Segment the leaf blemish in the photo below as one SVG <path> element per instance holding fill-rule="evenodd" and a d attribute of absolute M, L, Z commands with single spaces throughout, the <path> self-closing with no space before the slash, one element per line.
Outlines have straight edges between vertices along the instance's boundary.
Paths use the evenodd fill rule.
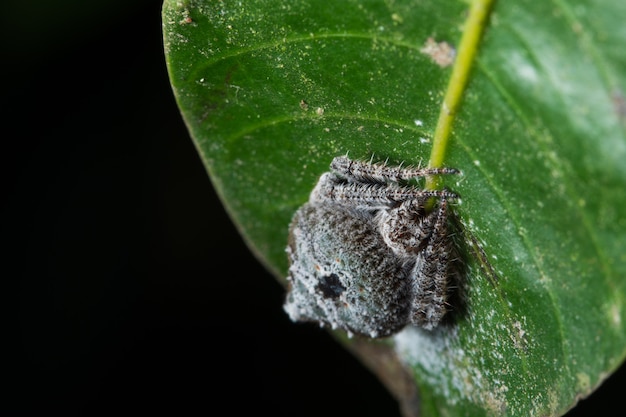
<path fill-rule="evenodd" d="M 183 9 L 182 13 L 182 18 L 179 22 L 180 25 L 187 25 L 193 23 L 193 19 L 190 16 L 190 11 L 187 9 Z"/>
<path fill-rule="evenodd" d="M 610 310 L 612 323 L 617 327 L 621 327 L 621 309 L 620 305 L 616 303 L 612 305 Z"/>
<path fill-rule="evenodd" d="M 456 50 L 451 45 L 446 42 L 436 42 L 433 37 L 429 37 L 426 41 L 424 45 L 420 50 L 420 52 L 430 57 L 432 61 L 438 65 L 442 68 L 450 66 L 454 61 L 456 54 Z"/>
<path fill-rule="evenodd" d="M 616 114 L 620 121 L 625 122 L 626 120 L 626 99 L 624 95 L 621 90 L 617 89 L 611 93 L 611 96 L 613 103 L 614 110 Z"/>

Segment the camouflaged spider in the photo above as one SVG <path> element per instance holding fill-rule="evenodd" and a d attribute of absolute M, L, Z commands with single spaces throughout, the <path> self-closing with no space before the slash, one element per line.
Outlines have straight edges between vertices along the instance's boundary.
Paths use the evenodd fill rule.
<path fill-rule="evenodd" d="M 290 263 L 288 279 L 290 286 L 284 308 L 293 321 L 313 321 L 352 333 L 374 338 L 392 335 L 410 323 L 430 330 L 439 323 L 447 310 L 448 282 L 451 247 L 447 224 L 448 202 L 457 198 L 456 194 L 447 190 L 425 190 L 409 184 L 409 180 L 430 175 L 457 174 L 458 170 L 449 168 L 403 168 L 351 160 L 346 157 L 333 158 L 329 171 L 321 176 L 308 201 L 295 214 L 291 224 L 287 251 Z M 425 206 L 431 198 L 438 198 L 438 204 L 430 211 Z"/>

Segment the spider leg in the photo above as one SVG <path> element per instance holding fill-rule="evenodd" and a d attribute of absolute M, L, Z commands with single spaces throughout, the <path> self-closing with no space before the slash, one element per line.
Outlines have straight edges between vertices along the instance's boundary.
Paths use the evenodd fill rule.
<path fill-rule="evenodd" d="M 432 168 L 392 167 L 385 164 L 373 164 L 375 163 L 352 160 L 344 156 L 335 157 L 331 163 L 330 167 L 333 172 L 351 182 L 373 182 L 378 183 L 407 181 L 411 179 L 432 175 L 459 174 L 458 170 L 451 168 Z"/>
<path fill-rule="evenodd" d="M 409 186 L 401 186 L 396 184 L 366 183 L 348 182 L 332 173 L 324 173 L 309 197 L 311 202 L 332 202 L 353 207 L 357 209 L 374 210 L 399 206 L 403 201 L 414 200 L 419 204 L 423 204 L 432 197 L 444 199 L 455 199 L 459 196 L 449 190 L 424 190 Z"/>
<path fill-rule="evenodd" d="M 447 310 L 446 304 L 448 289 L 448 276 L 451 252 L 450 241 L 448 237 L 447 218 L 447 199 L 442 199 L 436 212 L 431 214 L 434 218 L 432 229 L 423 249 L 418 253 L 416 263 L 413 271 L 414 281 L 414 295 L 412 305 L 411 323 L 430 329 L 438 324 Z"/>

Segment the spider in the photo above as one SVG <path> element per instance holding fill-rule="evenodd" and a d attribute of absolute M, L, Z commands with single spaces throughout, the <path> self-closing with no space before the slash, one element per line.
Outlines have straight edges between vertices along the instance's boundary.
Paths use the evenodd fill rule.
<path fill-rule="evenodd" d="M 458 195 L 448 190 L 425 190 L 409 184 L 410 180 L 430 175 L 457 174 L 458 170 L 450 168 L 403 168 L 352 160 L 345 157 L 335 157 L 330 166 L 330 171 L 321 176 L 308 201 L 295 214 L 291 223 L 287 251 L 290 264 L 288 277 L 289 287 L 284 308 L 293 321 L 315 321 L 322 325 L 345 329 L 349 335 L 357 334 L 372 338 L 389 337 L 411 323 L 429 330 L 438 325 L 447 310 L 449 264 L 451 260 L 451 245 L 448 233 L 448 201 L 457 199 Z M 427 203 L 433 198 L 439 201 L 432 210 L 427 209 Z"/>

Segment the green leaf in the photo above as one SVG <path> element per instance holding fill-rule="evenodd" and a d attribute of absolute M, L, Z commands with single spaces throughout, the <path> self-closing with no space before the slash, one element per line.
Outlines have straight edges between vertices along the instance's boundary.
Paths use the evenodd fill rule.
<path fill-rule="evenodd" d="M 581 397 L 590 393 L 626 357 L 626 56 L 624 52 L 626 3 L 620 0 L 540 1 L 497 2 L 493 9 L 451 130 L 444 165 L 462 169 L 463 177 L 446 181 L 463 199 L 454 208 L 460 224 L 458 237 L 467 267 L 463 279 L 465 305 L 452 324 L 431 332 L 410 328 L 383 343 L 344 339 L 347 347 L 390 346 L 406 366 L 420 390 L 422 412 L 428 415 L 561 415 Z M 305 202 L 320 174 L 326 171 L 332 157 L 339 155 L 417 165 L 428 161 L 442 103 L 452 69 L 438 65 L 425 50 L 429 38 L 459 46 L 469 5 L 450 1 L 268 1 L 165 0 L 163 12 L 165 48 L 172 85 L 186 123 L 225 206 L 259 259 L 282 280 L 288 265 L 284 251 L 291 215 Z M 379 369 L 380 373 L 400 379 L 400 370 Z M 366 362 L 374 361 L 369 353 L 362 356 Z"/>

